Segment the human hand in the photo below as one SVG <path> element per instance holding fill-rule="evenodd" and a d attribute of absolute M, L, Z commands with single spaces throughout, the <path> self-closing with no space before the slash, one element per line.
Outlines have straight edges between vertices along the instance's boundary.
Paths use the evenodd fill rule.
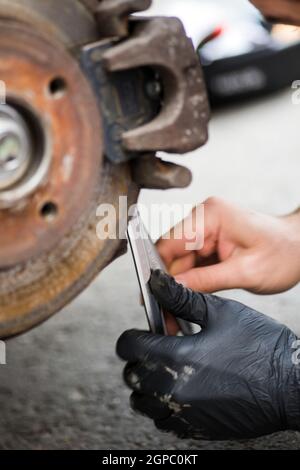
<path fill-rule="evenodd" d="M 269 294 L 282 292 L 296 285 L 300 280 L 300 213 L 295 213 L 285 217 L 274 217 L 242 209 L 219 198 L 209 198 L 204 204 L 204 246 L 197 251 L 188 251 L 186 247 L 190 235 L 186 232 L 181 239 L 176 239 L 175 235 L 178 231 L 178 227 L 173 228 L 168 235 L 159 240 L 157 248 L 171 275 L 175 275 L 177 281 L 197 291 L 212 292 L 235 288 L 242 288 L 258 294 Z M 192 223 L 183 223 L 188 227 L 197 223 L 196 210 L 190 216 Z"/>
<path fill-rule="evenodd" d="M 151 284 L 152 291 L 164 309 L 170 311 L 175 317 L 198 323 L 203 329 L 200 333 L 186 337 L 164 336 L 133 330 L 124 333 L 118 341 L 117 352 L 122 359 L 128 362 L 124 372 L 125 381 L 132 390 L 131 403 L 133 409 L 151 418 L 160 430 L 172 432 L 182 438 L 208 438 L 213 439 L 250 438 L 287 429 L 299 429 L 300 418 L 299 399 L 299 372 L 291 359 L 297 338 L 291 330 L 269 318 L 237 302 L 194 292 L 176 283 L 173 278 L 160 271 L 152 273 Z"/>

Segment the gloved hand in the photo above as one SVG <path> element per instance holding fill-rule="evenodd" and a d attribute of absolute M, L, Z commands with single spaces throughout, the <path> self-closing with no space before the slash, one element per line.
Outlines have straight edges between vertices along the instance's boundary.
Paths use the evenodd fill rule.
<path fill-rule="evenodd" d="M 152 274 L 151 283 L 152 291 L 163 308 L 179 318 L 199 324 L 202 328 L 201 332 L 192 336 L 162 336 L 134 330 L 127 331 L 120 338 L 117 345 L 117 352 L 122 359 L 128 362 L 124 372 L 125 381 L 134 392 L 131 397 L 132 408 L 153 419 L 160 430 L 170 431 L 182 438 L 206 438 L 213 439 L 250 438 L 288 429 L 299 429 L 300 419 L 300 372 L 292 359 L 297 338 L 290 329 L 259 313 L 237 302 L 210 295 L 196 293 L 176 283 L 174 279 L 161 271 L 156 271 Z"/>

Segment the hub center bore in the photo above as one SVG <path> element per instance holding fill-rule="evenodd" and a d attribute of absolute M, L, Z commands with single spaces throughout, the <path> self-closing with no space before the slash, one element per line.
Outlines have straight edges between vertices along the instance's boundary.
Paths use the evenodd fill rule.
<path fill-rule="evenodd" d="M 10 208 L 17 204 L 35 191 L 42 184 L 49 169 L 51 158 L 49 143 L 41 123 L 35 114 L 30 109 L 14 103 L 8 104 L 0 105 L 0 210 Z"/>
<path fill-rule="evenodd" d="M 18 112 L 14 110 L 11 106 L 5 105 L 1 105 L 0 108 L 0 191 L 8 188 L 16 184 L 25 174 L 30 162 L 30 156 L 31 148 L 29 131 L 23 119 Z"/>

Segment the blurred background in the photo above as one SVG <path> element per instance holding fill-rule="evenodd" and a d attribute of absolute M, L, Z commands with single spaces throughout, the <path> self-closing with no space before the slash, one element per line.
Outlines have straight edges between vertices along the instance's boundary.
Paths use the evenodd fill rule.
<path fill-rule="evenodd" d="M 183 441 L 156 431 L 152 423 L 130 411 L 128 404 L 129 392 L 122 383 L 122 365 L 115 355 L 115 344 L 118 337 L 124 330 L 133 327 L 146 328 L 144 311 L 139 304 L 138 286 L 131 256 L 127 254 L 113 264 L 75 301 L 62 312 L 37 329 L 8 343 L 7 366 L 0 368 L 0 398 L 2 405 L 0 416 L 0 449 L 150 449 L 297 449 L 300 445 L 299 433 L 282 433 L 252 441 L 222 443 Z M 156 0 L 150 13 L 181 16 L 205 66 L 213 105 L 209 144 L 203 148 L 184 157 L 172 156 L 167 159 L 187 165 L 193 171 L 193 183 L 187 190 L 143 191 L 140 202 L 146 206 L 179 203 L 194 205 L 213 195 L 223 197 L 252 209 L 273 214 L 285 214 L 299 206 L 300 195 L 299 184 L 300 162 L 299 120 L 300 106 L 293 102 L 292 82 L 300 78 L 297 72 L 298 30 L 277 27 L 274 31 L 245 0 Z M 281 295 L 260 297 L 238 291 L 228 292 L 223 295 L 239 300 L 285 323 L 300 334 L 300 287 Z M 155 236 L 160 217 L 159 213 L 149 229 Z M 260 67 L 270 63 L 271 73 L 266 69 Z M 241 96 L 230 96 L 234 92 Z"/>

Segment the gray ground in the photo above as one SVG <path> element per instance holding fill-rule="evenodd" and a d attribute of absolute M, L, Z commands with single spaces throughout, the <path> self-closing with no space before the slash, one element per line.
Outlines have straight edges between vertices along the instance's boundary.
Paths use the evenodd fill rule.
<path fill-rule="evenodd" d="M 157 432 L 151 422 L 132 413 L 128 406 L 129 393 L 122 383 L 122 365 L 114 354 L 115 342 L 122 331 L 133 326 L 145 327 L 143 312 L 137 301 L 138 290 L 131 259 L 126 255 L 108 268 L 92 286 L 66 309 L 41 327 L 8 343 L 8 365 L 0 367 L 1 378 L 0 383 L 0 449 L 224 449 L 296 449 L 300 447 L 300 435 L 296 433 L 282 433 L 269 437 L 241 443 L 182 442 L 173 437 Z M 145 192 L 142 197 L 143 203 L 180 201 L 193 204 L 211 195 L 223 196 L 253 208 L 272 213 L 282 213 L 297 207 L 299 199 L 299 108 L 291 104 L 291 92 L 287 91 L 271 98 L 221 112 L 214 116 L 211 128 L 211 141 L 207 147 L 184 159 L 194 172 L 194 183 L 187 191 L 157 192 Z M 299 287 L 290 292 L 276 297 L 256 297 L 246 293 L 234 292 L 230 295 L 284 321 L 300 333 L 299 306 Z"/>

